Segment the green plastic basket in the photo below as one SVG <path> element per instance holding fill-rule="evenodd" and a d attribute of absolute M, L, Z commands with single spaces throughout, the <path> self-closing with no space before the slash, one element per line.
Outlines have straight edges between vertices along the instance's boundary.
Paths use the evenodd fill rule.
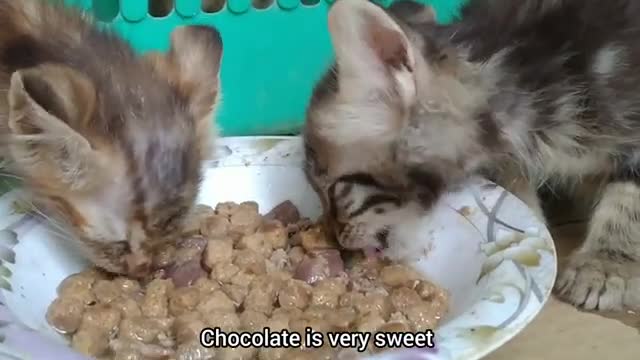
<path fill-rule="evenodd" d="M 188 24 L 211 25 L 217 27 L 223 39 L 224 51 L 221 73 L 223 100 L 218 110 L 217 121 L 224 136 L 297 134 L 304 121 L 305 111 L 314 85 L 333 60 L 333 53 L 327 28 L 327 12 L 333 0 L 269 0 L 226 0 L 218 11 L 211 13 L 202 11 L 202 0 L 175 0 L 170 12 L 162 17 L 152 16 L 149 12 L 149 3 L 158 0 L 66 0 L 69 5 L 78 6 L 92 12 L 102 22 L 113 28 L 140 53 L 152 50 L 166 51 L 169 45 L 169 34 L 176 26 Z M 438 15 L 438 21 L 445 23 L 454 20 L 460 6 L 466 0 L 417 0 L 432 5 Z M 390 5 L 394 0 L 377 1 L 384 6 Z M 259 10 L 265 3 L 269 6 Z"/>

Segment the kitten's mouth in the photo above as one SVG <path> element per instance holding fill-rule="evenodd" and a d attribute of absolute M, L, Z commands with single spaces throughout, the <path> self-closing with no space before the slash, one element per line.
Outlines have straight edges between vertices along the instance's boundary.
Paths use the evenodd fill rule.
<path fill-rule="evenodd" d="M 125 261 L 127 273 L 131 278 L 141 279 L 147 276 L 151 273 L 152 269 L 152 264 L 151 259 L 147 255 L 139 253 L 131 253 L 125 256 Z"/>

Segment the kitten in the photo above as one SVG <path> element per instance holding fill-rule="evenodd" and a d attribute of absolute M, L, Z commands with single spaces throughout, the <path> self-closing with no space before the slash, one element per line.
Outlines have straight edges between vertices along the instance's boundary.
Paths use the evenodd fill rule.
<path fill-rule="evenodd" d="M 410 3 L 398 3 L 386 11 L 363 0 L 339 0 L 329 12 L 329 27 L 336 54 L 336 64 L 317 85 L 309 107 L 305 139 L 308 177 L 322 199 L 330 225 L 345 247 L 381 246 L 374 235 L 382 233 L 387 241 L 406 241 L 393 233 L 405 222 L 428 211 L 442 192 L 474 173 L 488 176 L 524 200 L 539 217 L 543 216 L 536 191 L 543 186 L 562 194 L 584 194 L 587 186 L 594 199 L 588 233 L 582 247 L 572 254 L 555 287 L 560 297 L 585 309 L 618 310 L 624 307 L 640 308 L 640 77 L 640 2 L 629 0 L 471 0 L 463 10 L 461 21 L 451 25 L 436 25 L 431 9 Z M 399 219 L 397 214 L 410 206 L 414 212 Z"/>
<path fill-rule="evenodd" d="M 87 16 L 49 1 L 29 0 L 24 1 L 0 0 L 0 93 L 0 131 L 3 141 L 3 154 L 11 161 L 10 170 L 23 179 L 33 196 L 33 201 L 52 222 L 64 232 L 95 265 L 115 273 L 143 274 L 148 268 L 148 252 L 160 243 L 170 240 L 185 214 L 194 203 L 201 180 L 201 163 L 209 154 L 215 132 L 211 124 L 219 88 L 218 73 L 222 52 L 221 38 L 215 29 L 197 26 L 180 27 L 172 33 L 170 50 L 167 54 L 151 53 L 139 58 L 128 45 L 111 33 L 97 30 Z"/>

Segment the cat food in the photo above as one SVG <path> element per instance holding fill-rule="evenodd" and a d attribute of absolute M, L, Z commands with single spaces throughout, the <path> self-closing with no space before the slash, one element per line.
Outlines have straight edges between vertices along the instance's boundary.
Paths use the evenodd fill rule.
<path fill-rule="evenodd" d="M 60 284 L 57 298 L 48 309 L 47 320 L 52 327 L 69 336 L 73 348 L 86 355 L 101 359 L 127 360 L 150 359 L 182 360 L 305 359 L 333 359 L 341 350 L 326 346 L 319 348 L 205 348 L 198 343 L 201 329 L 218 327 L 223 331 L 261 331 L 266 327 L 273 331 L 285 329 L 303 334 L 307 326 L 316 331 L 419 331 L 435 328 L 448 307 L 448 293 L 422 278 L 408 267 L 365 256 L 341 254 L 319 226 L 301 218 L 295 206 L 289 202 L 282 203 L 264 216 L 259 215 L 257 203 L 247 202 L 242 204 L 220 203 L 215 209 L 200 204 L 186 223 L 182 240 L 154 255 L 152 265 L 155 270 L 152 277 L 140 281 L 107 275 L 93 268 L 71 276 Z M 378 351 L 372 344 L 368 350 Z"/>

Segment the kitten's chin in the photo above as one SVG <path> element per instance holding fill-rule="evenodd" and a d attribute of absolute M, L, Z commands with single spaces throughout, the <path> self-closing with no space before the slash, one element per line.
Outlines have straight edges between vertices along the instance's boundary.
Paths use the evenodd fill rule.
<path fill-rule="evenodd" d="M 136 253 L 132 253 L 125 256 L 126 272 L 127 276 L 132 277 L 130 278 L 140 279 L 144 278 L 150 274 L 152 270 L 152 263 L 151 259 L 147 256 L 142 254 Z"/>

